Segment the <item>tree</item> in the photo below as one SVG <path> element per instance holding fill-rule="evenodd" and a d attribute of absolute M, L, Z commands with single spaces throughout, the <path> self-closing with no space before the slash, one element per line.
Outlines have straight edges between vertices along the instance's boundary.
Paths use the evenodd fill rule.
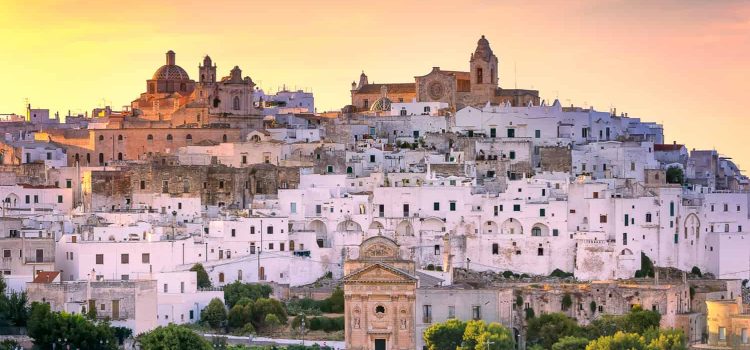
<path fill-rule="evenodd" d="M 263 284 L 244 284 L 236 280 L 234 283 L 229 284 L 224 287 L 224 297 L 226 305 L 230 308 L 234 306 L 237 301 L 244 297 L 254 301 L 260 298 L 268 298 L 273 290 L 270 286 Z"/>
<path fill-rule="evenodd" d="M 672 184 L 683 184 L 684 182 L 684 174 L 682 169 L 678 167 L 669 167 L 666 172 L 666 182 Z"/>
<path fill-rule="evenodd" d="M 702 277 L 702 271 L 697 266 L 693 266 L 691 270 L 691 274 L 700 277 Z"/>
<path fill-rule="evenodd" d="M 321 307 L 321 311 L 325 312 L 336 313 L 344 313 L 344 293 L 341 288 L 337 287 L 329 298 L 326 299 L 328 308 L 324 311 Z"/>
<path fill-rule="evenodd" d="M 572 298 L 569 293 L 565 293 L 562 299 L 561 305 L 562 309 L 562 310 L 567 311 L 572 305 Z"/>
<path fill-rule="evenodd" d="M 27 302 L 27 296 L 25 292 L 18 292 L 14 291 L 9 294 L 6 294 L 7 285 L 1 273 L 0 276 L 0 326 L 5 326 L 24 327 L 26 326 L 30 311 Z"/>
<path fill-rule="evenodd" d="M 624 316 L 621 330 L 632 333 L 643 334 L 648 329 L 653 328 L 658 329 L 660 324 L 661 315 L 657 311 L 644 310 L 639 306 L 634 306 L 629 313 Z"/>
<path fill-rule="evenodd" d="M 271 330 L 275 330 L 277 328 L 281 325 L 281 322 L 278 317 L 274 314 L 268 314 L 265 316 L 264 323 L 265 327 L 266 327 Z"/>
<path fill-rule="evenodd" d="M 634 273 L 636 278 L 654 277 L 654 267 L 653 263 L 649 257 L 645 253 L 641 252 L 641 268 Z"/>
<path fill-rule="evenodd" d="M 51 312 L 49 304 L 32 302 L 27 328 L 28 334 L 34 340 L 35 345 L 41 348 L 49 348 L 60 339 L 67 339 L 66 343 L 70 348 L 89 349 L 116 349 L 117 345 L 114 330 L 107 322 L 95 323 L 78 314 L 70 314 L 63 312 Z"/>
<path fill-rule="evenodd" d="M 445 322 L 433 324 L 424 331 L 423 338 L 428 350 L 441 350 L 448 349 L 452 350 L 461 345 L 465 329 L 466 329 L 466 323 L 456 319 L 450 319 Z"/>
<path fill-rule="evenodd" d="M 198 288 L 211 288 L 212 284 L 208 275 L 205 269 L 201 263 L 197 263 L 189 270 L 196 272 L 197 278 L 197 284 Z"/>
<path fill-rule="evenodd" d="M 231 308 L 228 314 L 227 318 L 229 327 L 235 329 L 239 329 L 252 322 L 253 316 L 253 308 L 254 302 L 248 298 L 242 298 Z"/>
<path fill-rule="evenodd" d="M 143 334 L 137 338 L 142 350 L 180 350 L 184 349 L 197 350 L 211 350 L 211 344 L 201 336 L 195 333 L 187 327 L 173 324 L 166 326 L 160 326 L 147 333 Z"/>
<path fill-rule="evenodd" d="M 201 312 L 201 322 L 208 324 L 211 328 L 217 328 L 221 326 L 223 322 L 227 320 L 227 314 L 226 309 L 222 301 L 217 298 L 213 298 L 209 303 Z"/>
<path fill-rule="evenodd" d="M 632 333 L 617 332 L 612 336 L 607 336 L 601 337 L 592 341 L 586 346 L 586 350 L 645 350 L 646 348 L 642 337 L 638 334 Z"/>
<path fill-rule="evenodd" d="M 279 320 L 281 324 L 287 324 L 287 315 L 282 303 L 275 299 L 261 298 L 256 300 L 253 306 L 252 316 L 254 327 L 259 328 L 264 326 L 265 319 L 268 314 L 274 314 Z"/>
<path fill-rule="evenodd" d="M 648 350 L 687 350 L 686 342 L 686 338 L 684 334 L 681 330 L 670 329 L 668 330 L 664 330 L 658 331 L 658 337 L 651 339 L 646 348 Z"/>
<path fill-rule="evenodd" d="M 585 350 L 588 343 L 589 343 L 589 339 L 582 337 L 571 336 L 567 336 L 559 339 L 556 343 L 552 345 L 551 350 Z"/>
<path fill-rule="evenodd" d="M 527 343 L 531 345 L 536 344 L 540 345 L 545 349 L 551 349 L 554 344 L 559 341 L 560 338 L 568 336 L 579 336 L 583 333 L 581 328 L 577 325 L 576 321 L 561 313 L 550 313 L 541 315 L 528 321 L 527 330 Z"/>
<path fill-rule="evenodd" d="M 514 349 L 514 343 L 513 338 L 509 330 L 500 324 L 495 322 L 488 324 L 480 320 L 467 322 L 463 337 L 463 341 L 460 349 L 465 350 L 483 350 L 487 349 L 498 350 L 507 350 Z"/>

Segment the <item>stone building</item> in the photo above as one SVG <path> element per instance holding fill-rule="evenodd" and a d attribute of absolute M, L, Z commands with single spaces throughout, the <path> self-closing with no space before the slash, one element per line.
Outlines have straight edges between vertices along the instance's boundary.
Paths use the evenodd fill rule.
<path fill-rule="evenodd" d="M 509 104 L 513 106 L 540 105 L 539 92 L 535 90 L 509 89 L 500 88 L 498 75 L 499 63 L 486 38 L 482 36 L 477 43 L 477 47 L 470 57 L 469 64 L 470 71 L 454 71 L 442 70 L 438 67 L 433 67 L 429 74 L 414 77 L 416 83 L 376 84 L 369 84 L 368 77 L 362 72 L 358 83 L 352 82 L 351 97 L 351 111 L 370 111 L 374 112 L 389 111 L 391 102 L 408 102 L 414 99 L 419 102 L 447 102 L 453 111 L 469 106 L 484 105 L 488 102 L 492 104 Z"/>
<path fill-rule="evenodd" d="M 27 284 L 27 293 L 29 302 L 39 302 L 48 303 L 52 311 L 85 314 L 92 308 L 96 308 L 97 319 L 109 319 L 114 326 L 125 326 L 133 330 L 134 334 L 139 334 L 157 327 L 157 280 L 86 281 L 66 282 L 54 282 L 50 279 L 37 278 L 31 283 Z"/>
<path fill-rule="evenodd" d="M 358 258 L 346 261 L 344 267 L 345 319 L 346 325 L 345 330 L 346 348 L 356 350 L 373 349 L 377 350 L 396 349 L 411 350 L 416 348 L 414 319 L 417 281 L 414 261 L 402 259 L 399 246 L 391 239 L 379 235 L 363 241 L 360 246 Z"/>
<path fill-rule="evenodd" d="M 692 347 L 694 349 L 750 349 L 750 311 L 747 306 L 742 304 L 741 297 L 733 300 L 712 300 L 706 301 L 707 311 L 708 339 L 707 344 L 697 344 Z"/>

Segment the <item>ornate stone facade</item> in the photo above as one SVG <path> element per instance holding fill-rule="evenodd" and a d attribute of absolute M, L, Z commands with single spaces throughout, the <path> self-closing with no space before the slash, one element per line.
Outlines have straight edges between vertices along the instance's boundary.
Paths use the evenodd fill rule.
<path fill-rule="evenodd" d="M 344 292 L 345 296 L 346 348 L 354 350 L 375 349 L 375 350 L 416 349 L 414 320 L 417 280 L 413 261 L 401 259 L 400 248 L 393 240 L 382 236 L 376 236 L 363 241 L 359 250 L 359 257 L 345 262 Z"/>
<path fill-rule="evenodd" d="M 372 109 L 373 103 L 385 97 L 394 102 L 411 102 L 411 97 L 420 102 L 446 102 L 454 111 L 467 106 L 481 106 L 487 103 L 496 104 L 509 104 L 513 106 L 540 105 L 539 92 L 535 90 L 505 89 L 499 87 L 498 71 L 499 67 L 498 58 L 494 54 L 487 39 L 483 36 L 478 40 L 476 50 L 471 54 L 469 62 L 469 71 L 447 71 L 435 66 L 427 75 L 414 77 L 416 83 L 380 84 L 370 84 L 367 77 L 363 72 L 358 83 L 352 82 L 352 102 L 347 110 L 356 112 L 369 111 L 380 112 Z M 384 86 L 386 93 L 382 93 Z"/>

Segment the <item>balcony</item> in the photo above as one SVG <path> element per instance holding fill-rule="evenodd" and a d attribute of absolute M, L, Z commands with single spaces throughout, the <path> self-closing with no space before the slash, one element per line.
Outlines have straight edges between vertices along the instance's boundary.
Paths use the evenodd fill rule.
<path fill-rule="evenodd" d="M 45 264 L 54 263 L 54 257 L 50 257 L 44 256 L 46 257 L 26 257 L 25 260 L 24 260 L 26 264 Z"/>

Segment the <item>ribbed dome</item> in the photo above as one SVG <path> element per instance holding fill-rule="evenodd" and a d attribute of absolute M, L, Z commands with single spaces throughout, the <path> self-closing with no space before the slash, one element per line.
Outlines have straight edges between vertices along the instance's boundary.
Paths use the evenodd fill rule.
<path fill-rule="evenodd" d="M 188 80 L 190 79 L 187 73 L 184 69 L 179 66 L 175 65 L 164 65 L 157 69 L 152 78 L 154 80 Z"/>
<path fill-rule="evenodd" d="M 375 111 L 373 112 L 382 111 L 390 111 L 391 107 L 392 101 L 386 97 L 381 97 L 373 103 L 370 109 L 370 111 Z"/>

